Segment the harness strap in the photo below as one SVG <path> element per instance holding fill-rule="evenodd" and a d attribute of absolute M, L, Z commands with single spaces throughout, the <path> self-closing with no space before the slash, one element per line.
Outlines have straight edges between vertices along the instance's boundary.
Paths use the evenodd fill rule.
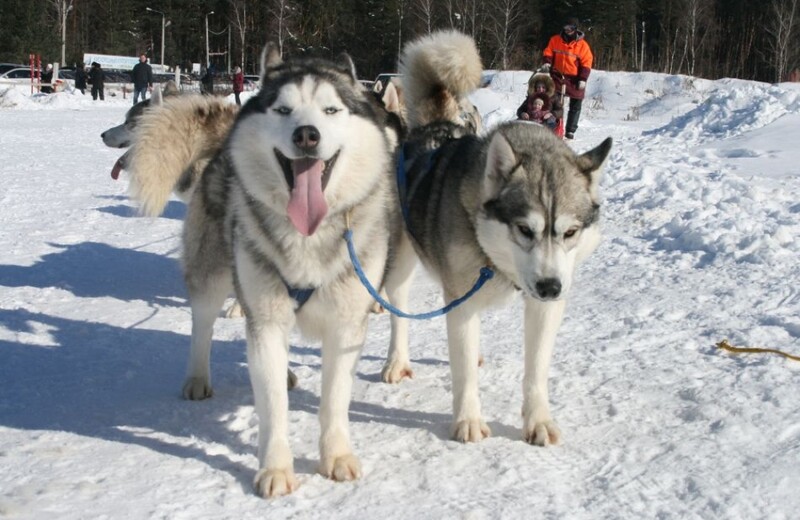
<path fill-rule="evenodd" d="M 421 320 L 426 320 L 446 314 L 469 299 L 472 296 L 489 280 L 494 276 L 494 272 L 490 267 L 486 266 L 482 267 L 478 278 L 472 288 L 465 294 L 461 297 L 452 301 L 441 309 L 424 313 L 416 314 L 407 313 L 395 307 L 381 297 L 379 293 L 368 279 L 358 259 L 352 239 L 352 231 L 349 225 L 349 217 L 347 217 L 348 223 L 344 236 L 347 244 L 348 250 L 354 269 L 362 284 L 366 288 L 368 292 L 379 304 L 391 313 L 403 318 Z"/>
<path fill-rule="evenodd" d="M 297 307 L 294 311 L 299 311 L 303 306 L 310 298 L 313 294 L 316 288 L 298 288 L 290 286 L 286 280 L 282 278 L 282 282 L 283 282 L 288 292 L 289 296 L 297 302 Z"/>
<path fill-rule="evenodd" d="M 398 191 L 402 214 L 406 229 L 407 229 L 413 237 L 414 233 L 410 225 L 409 212 L 410 201 L 414 196 L 425 177 L 430 171 L 432 167 L 439 149 L 435 149 L 427 151 L 424 156 L 426 162 L 425 167 L 409 188 L 407 178 L 408 162 L 405 156 L 406 144 L 400 148 L 397 164 L 397 170 L 396 175 Z"/>

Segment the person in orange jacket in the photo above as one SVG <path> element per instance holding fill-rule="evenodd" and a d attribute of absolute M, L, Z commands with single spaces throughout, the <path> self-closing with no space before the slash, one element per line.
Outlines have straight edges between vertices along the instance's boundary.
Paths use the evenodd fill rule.
<path fill-rule="evenodd" d="M 579 20 L 575 18 L 568 18 L 559 34 L 552 36 L 543 52 L 544 64 L 539 70 L 549 70 L 556 87 L 556 92 L 561 92 L 561 85 L 566 85 L 566 94 L 570 99 L 564 138 L 572 140 L 577 129 L 586 85 L 593 62 L 593 55 L 589 44 L 585 41 L 583 32 L 578 30 Z"/>

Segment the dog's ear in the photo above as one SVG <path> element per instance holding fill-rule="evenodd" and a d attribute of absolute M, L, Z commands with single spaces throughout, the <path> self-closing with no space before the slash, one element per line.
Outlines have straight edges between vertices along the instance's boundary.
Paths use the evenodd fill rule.
<path fill-rule="evenodd" d="M 272 42 L 268 42 L 263 49 L 260 58 L 260 75 L 263 82 L 269 70 L 278 66 L 283 63 L 278 46 Z"/>
<path fill-rule="evenodd" d="M 582 174 L 588 177 L 590 184 L 590 189 L 593 197 L 597 198 L 597 189 L 599 185 L 601 174 L 601 167 L 606 159 L 612 147 L 612 138 L 608 137 L 599 145 L 593 149 L 577 157 L 577 165 Z"/>
<path fill-rule="evenodd" d="M 497 196 L 508 181 L 510 175 L 517 163 L 517 159 L 511 145 L 502 132 L 496 132 L 492 138 L 488 148 L 486 164 L 484 175 L 483 202 L 490 200 Z"/>
<path fill-rule="evenodd" d="M 398 91 L 393 82 L 389 81 L 381 96 L 381 100 L 386 110 L 396 114 L 401 114 L 401 104 Z"/>
<path fill-rule="evenodd" d="M 357 78 L 355 65 L 350 55 L 346 53 L 341 53 L 339 56 L 338 61 L 343 67 L 345 71 L 349 74 L 353 81 L 357 81 Z"/>

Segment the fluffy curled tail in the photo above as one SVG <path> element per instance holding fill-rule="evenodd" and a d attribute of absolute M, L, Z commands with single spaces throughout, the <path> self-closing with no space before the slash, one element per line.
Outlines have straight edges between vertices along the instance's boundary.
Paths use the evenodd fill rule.
<path fill-rule="evenodd" d="M 403 76 L 402 80 L 408 109 L 409 124 L 411 128 L 425 125 L 435 121 L 451 121 L 459 124 L 459 116 L 464 109 L 463 102 L 468 94 L 480 86 L 482 71 L 482 63 L 474 39 L 458 31 L 450 30 L 436 32 L 407 44 L 401 56 L 399 71 Z"/>
<path fill-rule="evenodd" d="M 171 97 L 164 100 L 163 104 L 149 108 L 141 117 L 137 125 L 134 143 L 126 154 L 126 170 L 130 173 L 129 196 L 140 205 L 140 212 L 147 216 L 157 216 L 162 213 L 173 191 L 187 201 L 206 165 L 221 147 L 234 121 L 238 107 L 223 100 L 207 96 L 192 95 Z"/>

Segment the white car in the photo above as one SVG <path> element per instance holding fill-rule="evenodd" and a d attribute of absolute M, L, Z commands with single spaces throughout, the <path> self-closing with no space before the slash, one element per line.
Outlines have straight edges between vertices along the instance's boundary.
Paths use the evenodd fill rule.
<path fill-rule="evenodd" d="M 10 83 L 19 84 L 30 84 L 31 80 L 31 72 L 29 67 L 19 67 L 18 68 L 14 68 L 0 75 L 0 84 L 6 84 Z M 74 72 L 72 71 L 59 70 L 59 80 L 61 84 L 56 86 L 56 90 L 58 91 L 65 86 L 74 84 L 74 80 L 68 81 L 74 77 Z"/>
<path fill-rule="evenodd" d="M 0 82 L 26 83 L 30 83 L 31 73 L 29 68 L 23 68 L 19 67 L 17 68 L 13 68 L 2 74 L 0 74 Z"/>

